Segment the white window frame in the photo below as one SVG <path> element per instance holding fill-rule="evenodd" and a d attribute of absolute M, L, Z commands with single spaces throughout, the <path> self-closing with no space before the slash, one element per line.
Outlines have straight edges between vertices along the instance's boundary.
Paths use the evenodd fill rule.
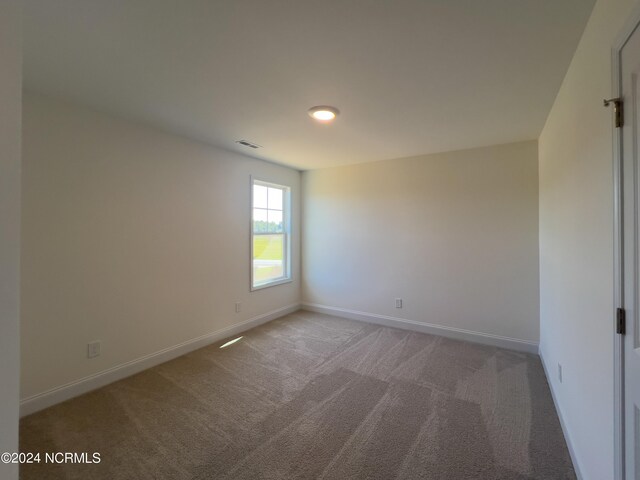
<path fill-rule="evenodd" d="M 292 282 L 291 269 L 291 187 L 289 186 L 275 183 L 256 178 L 252 176 L 250 178 L 250 291 L 255 291 L 274 286 Z M 283 276 L 263 284 L 257 285 L 254 284 L 254 268 L 253 264 L 254 258 L 254 236 L 259 234 L 254 234 L 254 220 L 253 216 L 254 210 L 254 185 L 269 187 L 283 190 L 283 243 L 284 247 L 283 266 Z"/>

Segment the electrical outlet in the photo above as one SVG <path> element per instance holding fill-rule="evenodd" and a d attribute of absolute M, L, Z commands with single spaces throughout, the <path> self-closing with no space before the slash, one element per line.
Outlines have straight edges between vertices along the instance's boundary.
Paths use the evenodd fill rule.
<path fill-rule="evenodd" d="M 92 358 L 96 357 L 100 355 L 100 341 L 96 341 L 88 344 L 87 352 L 87 356 L 88 358 Z"/>
<path fill-rule="evenodd" d="M 558 364 L 558 378 L 560 383 L 562 383 L 563 379 L 562 372 L 562 366 L 559 362 Z"/>
<path fill-rule="evenodd" d="M 241 312 L 241 304 L 240 302 L 236 302 L 235 305 L 235 312 L 237 313 Z"/>
<path fill-rule="evenodd" d="M 402 308 L 403 301 L 402 298 L 396 298 L 395 300 L 395 304 L 396 308 Z"/>

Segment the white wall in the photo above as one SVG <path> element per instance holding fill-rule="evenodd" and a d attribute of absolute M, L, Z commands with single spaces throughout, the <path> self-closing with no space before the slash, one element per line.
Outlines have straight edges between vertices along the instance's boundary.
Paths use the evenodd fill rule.
<path fill-rule="evenodd" d="M 21 21 L 19 0 L 5 0 L 0 3 L 0 452 L 16 452 L 18 448 L 19 351 L 19 297 L 20 241 L 20 128 L 21 106 Z M 18 466 L 0 463 L 0 477 L 4 479 L 18 478 Z"/>
<path fill-rule="evenodd" d="M 611 96 L 611 47 L 633 5 L 633 0 L 598 0 L 539 140 L 540 176 L 540 285 L 541 307 L 541 354 L 550 373 L 550 380 L 575 456 L 575 460 L 585 479 L 599 480 L 613 477 L 613 235 L 612 112 L 602 107 L 602 99 Z M 563 365 L 563 383 L 559 383 L 556 375 L 558 362 Z"/>
<path fill-rule="evenodd" d="M 299 217 L 300 175 L 298 171 L 231 153 L 146 127 L 29 93 L 24 100 L 22 311 L 22 397 L 28 397 L 288 305 L 300 303 L 299 253 Z M 250 176 L 292 186 L 293 208 L 293 282 L 250 293 Z M 102 356 L 88 360 L 87 342 L 101 340 Z M 234 313 L 236 301 L 242 302 L 242 313 Z"/>
<path fill-rule="evenodd" d="M 539 322 L 538 275 L 538 186 L 537 142 L 529 141 L 505 145 L 303 172 L 303 302 L 393 317 L 537 343 Z M 395 309 L 394 297 L 404 298 L 404 308 Z"/>

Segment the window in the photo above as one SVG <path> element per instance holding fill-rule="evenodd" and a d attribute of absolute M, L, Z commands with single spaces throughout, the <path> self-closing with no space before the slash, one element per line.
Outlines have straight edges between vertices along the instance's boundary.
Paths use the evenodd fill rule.
<path fill-rule="evenodd" d="M 290 281 L 290 187 L 269 183 L 253 179 L 252 185 L 252 265 L 251 286 L 253 290 Z"/>

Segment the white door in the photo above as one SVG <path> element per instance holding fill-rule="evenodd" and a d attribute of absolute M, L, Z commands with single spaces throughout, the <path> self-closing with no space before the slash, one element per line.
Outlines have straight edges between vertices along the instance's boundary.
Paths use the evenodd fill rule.
<path fill-rule="evenodd" d="M 639 143 L 638 116 L 640 108 L 640 30 L 638 27 L 621 50 L 621 94 L 624 124 L 622 132 L 623 212 L 623 259 L 624 305 L 626 312 L 626 333 L 623 340 L 624 395 L 625 479 L 640 480 L 640 289 L 640 284 L 638 280 L 640 269 L 640 234 L 640 166 L 638 160 Z"/>

